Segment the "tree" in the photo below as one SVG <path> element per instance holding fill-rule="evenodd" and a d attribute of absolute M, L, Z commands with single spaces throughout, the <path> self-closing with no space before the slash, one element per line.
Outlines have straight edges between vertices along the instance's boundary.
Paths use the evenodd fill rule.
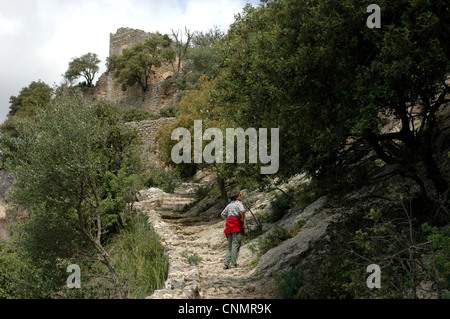
<path fill-rule="evenodd" d="M 111 231 L 120 220 L 119 216 L 126 206 L 125 194 L 130 188 L 130 177 L 139 167 L 139 158 L 137 139 L 137 132 L 131 131 L 122 124 L 113 105 L 102 101 L 89 104 L 79 90 L 71 96 L 63 96 L 56 98 L 48 109 L 39 113 L 34 121 L 18 126 L 19 137 L 12 140 L 14 148 L 2 147 L 2 151 L 10 155 L 6 165 L 15 183 L 12 196 L 13 203 L 32 208 L 31 219 L 38 220 L 48 216 L 47 220 L 53 220 L 52 225 L 64 225 L 68 229 L 73 229 L 88 242 L 109 270 L 116 292 L 117 298 L 121 296 L 120 285 L 112 261 L 104 246 Z M 44 232 L 49 243 L 69 244 L 72 240 L 60 232 Z M 59 240 L 50 238 L 57 235 Z M 62 256 L 56 252 L 56 257 Z"/>
<path fill-rule="evenodd" d="M 138 84 L 141 88 L 143 92 L 147 91 L 149 86 L 148 82 L 153 72 L 152 67 L 159 67 L 164 63 L 172 63 L 175 59 L 175 53 L 171 47 L 171 39 L 166 35 L 158 34 L 153 35 L 142 43 L 139 43 L 130 48 L 123 50 L 122 55 L 113 55 L 107 58 L 107 69 L 112 75 L 116 83 L 122 85 L 122 90 L 125 90 L 129 87 Z"/>
<path fill-rule="evenodd" d="M 29 86 L 21 89 L 18 96 L 10 96 L 10 110 L 7 116 L 10 118 L 15 115 L 23 116 L 34 115 L 36 111 L 47 106 L 51 99 L 53 93 L 53 89 L 45 83 L 40 80 L 36 82 L 35 81 L 31 82 Z"/>
<path fill-rule="evenodd" d="M 436 129 L 436 114 L 447 106 L 450 89 L 445 82 L 448 78 L 450 53 L 448 25 L 449 13 L 448 3 L 444 1 L 382 1 L 377 3 L 382 9 L 382 28 L 372 30 L 366 26 L 367 6 L 356 0 L 341 2 L 328 0 L 312 1 L 306 7 L 302 1 L 280 0 L 265 3 L 257 8 L 246 6 L 243 13 L 238 16 L 221 45 L 224 69 L 218 81 L 236 121 L 248 127 L 280 127 L 280 175 L 289 176 L 305 170 L 315 177 L 332 177 L 332 181 L 349 180 L 352 170 L 365 159 L 372 162 L 376 159 L 395 166 L 400 174 L 414 179 L 428 197 L 424 183 L 417 170 L 417 163 L 423 163 L 438 196 L 448 190 L 448 183 L 443 177 L 433 157 L 435 150 L 433 145 L 439 133 Z M 386 119 L 399 125 L 399 132 L 385 132 Z"/>
<path fill-rule="evenodd" d="M 71 62 L 69 62 L 69 69 L 65 72 L 64 77 L 66 79 L 71 83 L 76 79 L 82 76 L 86 79 L 86 85 L 91 88 L 95 75 L 99 70 L 98 64 L 102 61 L 97 57 L 97 54 L 89 52 L 89 53 L 83 55 L 77 58 L 73 58 Z"/>
<path fill-rule="evenodd" d="M 19 96 L 10 96 L 10 109 L 6 120 L 0 127 L 0 131 L 4 134 L 10 133 L 15 134 L 16 123 L 22 119 L 25 118 L 34 116 L 38 110 L 46 108 L 50 102 L 54 91 L 50 86 L 40 80 L 31 82 L 27 87 L 22 88 L 18 95 Z"/>
<path fill-rule="evenodd" d="M 223 110 L 219 104 L 215 103 L 217 94 L 216 80 L 209 80 L 205 75 L 199 78 L 199 87 L 188 91 L 185 96 L 179 103 L 179 114 L 173 123 L 161 127 L 157 132 L 155 138 L 158 144 L 158 154 L 161 161 L 168 165 L 174 166 L 181 172 L 187 175 L 199 168 L 206 167 L 211 169 L 216 172 L 218 176 L 217 180 L 222 199 L 229 200 L 225 188 L 225 179 L 229 177 L 230 173 L 235 167 L 235 165 L 220 163 L 213 163 L 209 164 L 205 163 L 200 164 L 194 163 L 193 158 L 194 154 L 191 151 L 191 159 L 190 163 L 181 163 L 175 164 L 170 156 L 174 145 L 178 143 L 176 140 L 172 140 L 172 132 L 177 128 L 186 128 L 193 137 L 194 123 L 195 120 L 202 120 L 202 127 L 203 131 L 209 128 L 219 128 L 224 130 L 227 126 L 232 124 L 223 116 Z M 194 141 L 190 140 L 192 150 Z"/>
<path fill-rule="evenodd" d="M 187 60 L 183 67 L 184 76 L 187 83 L 191 85 L 195 85 L 200 77 L 204 75 L 211 79 L 217 76 L 220 70 L 221 58 L 220 54 L 216 46 L 224 36 L 224 33 L 216 27 L 215 29 L 211 29 L 205 32 L 196 32 L 192 39 L 192 47 L 189 51 Z"/>
<path fill-rule="evenodd" d="M 176 73 L 179 73 L 181 70 L 181 66 L 182 62 L 185 58 L 191 45 L 191 41 L 195 34 L 185 27 L 184 36 L 186 36 L 186 41 L 184 42 L 183 36 L 183 32 L 180 30 L 171 30 L 172 34 L 172 38 L 174 42 L 175 49 L 177 60 L 177 68 Z"/>

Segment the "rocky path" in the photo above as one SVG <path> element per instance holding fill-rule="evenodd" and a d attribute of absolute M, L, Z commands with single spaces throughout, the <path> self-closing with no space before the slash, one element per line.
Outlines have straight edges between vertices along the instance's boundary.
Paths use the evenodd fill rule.
<path fill-rule="evenodd" d="M 223 233 L 224 221 L 220 219 L 205 222 L 193 217 L 189 217 L 181 212 L 184 206 L 194 201 L 196 191 L 200 185 L 191 183 L 185 183 L 172 194 L 168 194 L 156 189 L 147 190 L 136 205 L 149 216 L 149 221 L 162 240 L 167 250 L 169 257 L 169 273 L 164 289 L 156 291 L 147 298 L 156 299 L 198 299 L 250 299 L 270 298 L 260 288 L 248 264 L 239 265 L 236 269 L 223 270 L 223 263 L 226 252 L 227 242 Z"/>

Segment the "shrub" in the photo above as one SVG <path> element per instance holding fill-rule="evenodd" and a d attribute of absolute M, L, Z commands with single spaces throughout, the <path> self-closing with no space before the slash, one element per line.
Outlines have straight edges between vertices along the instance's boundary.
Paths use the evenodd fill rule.
<path fill-rule="evenodd" d="M 172 193 L 176 187 L 180 185 L 182 181 L 181 177 L 179 173 L 176 169 L 169 168 L 155 167 L 151 167 L 143 174 L 144 186 L 147 187 L 156 187 L 161 189 L 168 193 Z"/>
<path fill-rule="evenodd" d="M 252 245 L 251 250 L 261 256 L 263 255 L 271 249 L 276 247 L 284 241 L 292 237 L 292 235 L 289 231 L 284 228 L 279 226 L 275 226 L 272 231 L 268 234 L 259 238 L 257 243 Z"/>
<path fill-rule="evenodd" d="M 294 206 L 294 194 L 293 192 L 289 192 L 287 193 L 283 192 L 282 194 L 276 196 L 274 200 L 273 200 L 271 204 L 272 206 L 272 210 L 270 215 L 268 216 L 266 221 L 270 223 L 273 223 L 281 219 L 289 210 L 291 208 Z"/>
<path fill-rule="evenodd" d="M 132 106 L 121 108 L 119 108 L 119 109 L 124 122 L 136 122 L 146 120 L 148 120 L 152 118 L 152 113 L 151 115 L 149 111 L 141 109 Z"/>
<path fill-rule="evenodd" d="M 179 107 L 177 104 L 171 103 L 171 104 L 159 110 L 159 115 L 164 118 L 167 117 L 176 117 L 179 113 Z"/>
<path fill-rule="evenodd" d="M 112 244 L 108 247 L 111 257 L 114 261 L 117 272 L 124 290 L 128 292 L 128 298 L 143 298 L 149 295 L 155 290 L 162 288 L 167 277 L 168 271 L 168 259 L 165 253 L 164 247 L 160 242 L 159 238 L 149 224 L 145 216 L 142 215 L 129 218 L 126 228 L 122 230 Z"/>
<path fill-rule="evenodd" d="M 184 251 L 181 255 L 186 258 L 190 265 L 194 265 L 197 266 L 203 259 L 196 253 L 189 255 L 185 252 Z"/>
<path fill-rule="evenodd" d="M 276 289 L 276 294 L 280 297 L 286 299 L 293 299 L 297 294 L 298 290 L 301 285 L 302 276 L 300 271 L 295 269 L 288 270 L 290 271 L 275 274 L 274 277 Z"/>

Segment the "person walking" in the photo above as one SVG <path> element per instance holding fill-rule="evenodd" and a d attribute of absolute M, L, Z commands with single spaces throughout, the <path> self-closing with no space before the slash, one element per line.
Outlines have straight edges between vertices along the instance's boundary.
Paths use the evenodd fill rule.
<path fill-rule="evenodd" d="M 230 197 L 231 201 L 225 208 L 221 213 L 221 217 L 226 221 L 226 226 L 224 232 L 227 238 L 228 242 L 228 247 L 224 263 L 224 269 L 233 268 L 237 268 L 237 261 L 242 240 L 242 236 L 245 228 L 244 224 L 245 216 L 245 211 L 244 207 L 242 203 L 242 197 L 241 192 L 237 191 L 232 193 Z"/>

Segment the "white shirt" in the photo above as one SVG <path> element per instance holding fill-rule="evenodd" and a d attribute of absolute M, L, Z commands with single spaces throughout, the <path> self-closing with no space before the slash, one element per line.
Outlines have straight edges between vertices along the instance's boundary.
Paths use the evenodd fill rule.
<path fill-rule="evenodd" d="M 222 212 L 221 215 L 226 217 L 227 219 L 233 217 L 241 218 L 241 213 L 245 210 L 243 205 L 241 201 L 235 200 L 237 201 L 232 201 L 232 202 L 228 204 Z"/>

